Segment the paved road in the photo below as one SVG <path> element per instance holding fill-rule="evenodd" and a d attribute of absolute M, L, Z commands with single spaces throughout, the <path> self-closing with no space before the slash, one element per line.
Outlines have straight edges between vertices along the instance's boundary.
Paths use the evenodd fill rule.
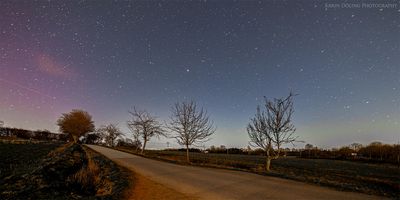
<path fill-rule="evenodd" d="M 115 162 L 132 170 L 150 179 L 167 187 L 173 188 L 177 191 L 192 197 L 209 200 L 214 199 L 243 199 L 247 200 L 256 199 L 285 199 L 292 200 L 305 199 L 309 200 L 314 199 L 344 200 L 349 199 L 358 199 L 362 200 L 373 199 L 384 199 L 381 197 L 373 196 L 356 193 L 338 191 L 331 189 L 289 180 L 272 177 L 262 176 L 250 173 L 229 170 L 206 168 L 190 166 L 184 166 L 148 159 L 130 154 L 98 146 L 88 145 L 91 148 L 104 155 Z"/>

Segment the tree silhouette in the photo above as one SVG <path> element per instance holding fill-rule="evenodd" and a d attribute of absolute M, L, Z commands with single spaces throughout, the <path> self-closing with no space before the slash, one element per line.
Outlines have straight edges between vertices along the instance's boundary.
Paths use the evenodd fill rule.
<path fill-rule="evenodd" d="M 89 144 L 99 144 L 103 138 L 101 138 L 101 136 L 96 132 L 91 133 L 85 134 L 84 141 L 83 139 L 84 143 Z"/>
<path fill-rule="evenodd" d="M 62 133 L 69 134 L 70 138 L 72 138 L 76 144 L 80 136 L 84 135 L 85 133 L 92 132 L 94 129 L 94 123 L 92 120 L 92 118 L 86 111 L 74 109 L 69 113 L 65 113 L 57 120 L 57 124 L 59 128 Z"/>
<path fill-rule="evenodd" d="M 108 124 L 110 125 L 102 126 L 96 131 L 100 136 L 104 138 L 107 146 L 114 147 L 116 144 L 116 139 L 121 136 L 124 135 L 119 129 L 116 124 Z"/>
<path fill-rule="evenodd" d="M 133 111 L 128 112 L 132 115 L 132 120 L 128 121 L 127 123 L 128 127 L 131 131 L 133 134 L 135 141 L 136 139 L 137 141 L 140 136 L 143 140 L 143 146 L 141 152 L 143 155 L 147 142 L 153 137 L 166 136 L 163 129 L 162 128 L 161 124 L 155 119 L 157 118 L 153 116 L 145 110 L 138 110 L 134 107 Z"/>
<path fill-rule="evenodd" d="M 205 142 L 209 140 L 211 135 L 215 132 L 215 128 L 213 127 L 213 123 L 210 121 L 206 111 L 202 108 L 198 110 L 196 103 L 192 101 L 188 102 L 176 103 L 172 108 L 172 114 L 170 118 L 170 122 L 167 127 L 173 132 L 175 132 L 174 138 L 177 140 L 178 144 L 186 146 L 187 162 L 190 163 L 189 154 L 189 147 L 194 144 L 199 143 Z"/>
<path fill-rule="evenodd" d="M 292 115 L 294 111 L 293 108 L 293 99 L 294 95 L 291 93 L 285 98 L 281 98 L 272 100 L 265 98 L 265 111 L 261 110 L 260 106 L 257 107 L 257 111 L 254 118 L 251 118 L 251 120 L 247 127 L 247 131 L 250 139 L 250 145 L 262 148 L 266 153 L 266 162 L 265 167 L 266 171 L 270 171 L 270 166 L 271 160 L 279 158 L 281 150 L 282 145 L 287 143 L 291 143 L 295 141 L 297 137 L 294 137 L 295 128 L 291 120 Z"/>

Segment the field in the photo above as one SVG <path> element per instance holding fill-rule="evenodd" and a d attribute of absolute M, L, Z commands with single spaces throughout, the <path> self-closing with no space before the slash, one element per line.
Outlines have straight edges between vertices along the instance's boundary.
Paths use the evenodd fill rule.
<path fill-rule="evenodd" d="M 190 153 L 192 164 L 209 167 L 220 167 L 248 171 L 265 175 L 270 175 L 331 187 L 341 190 L 350 191 L 355 191 L 370 194 L 393 197 L 400 197 L 400 170 L 397 166 L 386 164 L 371 164 L 347 161 L 320 159 L 304 159 L 292 157 L 288 158 L 282 158 L 272 161 L 272 172 L 268 174 L 263 171 L 263 165 L 266 159 L 262 156 L 229 154 L 216 154 Z M 185 152 L 173 151 L 146 151 L 146 157 L 164 160 L 171 162 L 184 164 L 185 160 Z"/>
<path fill-rule="evenodd" d="M 69 144 L 65 145 L 50 143 L 44 143 L 40 144 L 0 144 L 0 158 L 2 161 L 0 167 L 0 199 L 92 199 L 102 198 L 103 199 L 118 198 L 122 196 L 124 191 L 130 184 L 130 173 L 97 153 L 83 146 L 75 144 Z"/>
<path fill-rule="evenodd" d="M 38 167 L 41 159 L 45 158 L 46 155 L 51 151 L 60 146 L 60 144 L 54 144 L 49 143 L 41 144 L 4 144 L 0 144 L 0 161 L 1 159 L 0 166 L 0 182 L 7 176 L 14 175 L 18 176 L 29 172 Z"/>

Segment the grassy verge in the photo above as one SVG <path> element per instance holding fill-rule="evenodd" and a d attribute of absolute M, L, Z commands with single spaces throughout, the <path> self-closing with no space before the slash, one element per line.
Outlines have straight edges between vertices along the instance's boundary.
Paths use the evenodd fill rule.
<path fill-rule="evenodd" d="M 0 150 L 2 157 L 6 157 L 5 162 L 2 162 L 1 168 L 0 193 L 0 199 L 121 199 L 125 188 L 129 186 L 131 179 L 128 171 L 121 168 L 111 161 L 91 150 L 76 144 L 68 144 L 63 146 L 52 144 L 0 144 Z M 13 165 L 13 169 L 9 168 Z"/>
<path fill-rule="evenodd" d="M 262 167 L 266 159 L 262 156 L 248 155 L 191 153 L 191 165 L 239 170 L 265 175 L 290 179 L 334 188 L 339 190 L 359 192 L 369 194 L 398 198 L 400 195 L 400 169 L 393 165 L 360 163 L 356 162 L 319 159 L 283 158 L 272 161 L 272 171 L 266 174 Z M 145 152 L 145 157 L 161 160 L 178 164 L 186 164 L 185 152 L 173 151 L 154 151 L 150 150 Z M 130 149 L 118 147 L 118 149 L 127 152 L 136 153 Z"/>

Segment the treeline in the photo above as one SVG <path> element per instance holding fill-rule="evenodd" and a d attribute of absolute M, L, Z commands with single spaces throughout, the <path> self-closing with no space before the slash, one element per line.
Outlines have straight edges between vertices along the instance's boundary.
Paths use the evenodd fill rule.
<path fill-rule="evenodd" d="M 365 146 L 358 143 L 354 143 L 350 145 L 339 148 L 335 148 L 327 150 L 318 148 L 311 145 L 307 144 L 304 149 L 299 152 L 299 157 L 305 158 L 328 159 L 352 160 L 373 162 L 382 163 L 391 163 L 400 164 L 400 144 L 384 144 L 380 142 L 373 142 Z"/>
<path fill-rule="evenodd" d="M 264 150 L 260 148 L 252 149 L 250 147 L 246 148 L 228 148 L 223 145 L 217 147 L 213 145 L 209 147 L 211 148 L 206 149 L 207 154 L 208 153 L 227 154 L 234 154 L 253 155 L 265 155 L 265 151 Z"/>
<path fill-rule="evenodd" d="M 53 141 L 64 142 L 69 142 L 73 140 L 69 134 L 57 133 L 50 132 L 49 130 L 37 130 L 35 131 L 18 128 L 0 127 L 0 139 L 17 140 L 19 139 L 26 140 Z M 115 132 L 108 133 L 111 131 L 99 132 L 101 131 L 95 131 L 86 134 L 79 138 L 79 143 L 92 144 L 107 146 L 121 146 L 140 149 L 141 144 L 139 140 L 133 140 L 128 138 L 124 138 L 118 137 L 122 134 L 117 135 Z"/>
<path fill-rule="evenodd" d="M 17 128 L 4 127 L 0 127 L 0 137 L 7 139 L 21 139 L 30 140 L 51 141 L 55 141 L 66 142 L 69 140 L 69 136 L 65 134 L 53 133 L 47 130 L 38 130 L 34 131 Z"/>
<path fill-rule="evenodd" d="M 246 148 L 238 148 L 232 147 L 234 148 L 228 148 L 223 145 L 217 147 L 213 145 L 206 149 L 193 148 L 189 148 L 189 152 L 202 153 L 208 153 L 213 154 L 211 153 L 218 154 L 233 154 L 252 155 L 259 155 L 263 156 L 265 155 L 265 151 L 264 150 L 260 148 L 252 149 L 250 147 Z M 169 149 L 165 149 L 165 151 L 186 151 L 186 149 L 184 148 L 167 148 Z M 283 152 L 282 155 L 285 155 Z"/>
<path fill-rule="evenodd" d="M 387 163 L 400 164 L 400 144 L 384 144 L 380 142 L 373 142 L 365 146 L 358 143 L 354 143 L 350 145 L 339 148 L 326 149 L 322 149 L 309 144 L 306 145 L 304 149 L 291 149 L 287 148 L 282 150 L 280 153 L 282 157 L 289 156 L 293 156 L 302 158 L 319 159 L 351 160 L 352 161 L 363 161 L 375 163 Z M 219 146 L 212 146 L 204 150 L 196 148 L 191 148 L 189 152 L 215 153 L 216 154 L 231 154 L 254 155 L 258 155 L 262 156 L 265 155 L 265 151 L 261 148 L 251 149 L 250 147 L 244 148 L 227 148 L 223 145 Z M 185 151 L 185 149 L 168 149 L 166 150 L 173 151 Z"/>
<path fill-rule="evenodd" d="M 98 129 L 97 131 L 91 132 L 86 134 L 80 138 L 79 142 L 81 143 L 88 144 L 92 144 L 105 146 L 114 147 L 128 147 L 137 151 L 140 150 L 142 145 L 140 140 L 133 140 L 129 138 L 125 138 L 119 137 L 124 134 L 120 133 L 116 134 L 116 132 L 110 130 L 106 131 Z"/>

